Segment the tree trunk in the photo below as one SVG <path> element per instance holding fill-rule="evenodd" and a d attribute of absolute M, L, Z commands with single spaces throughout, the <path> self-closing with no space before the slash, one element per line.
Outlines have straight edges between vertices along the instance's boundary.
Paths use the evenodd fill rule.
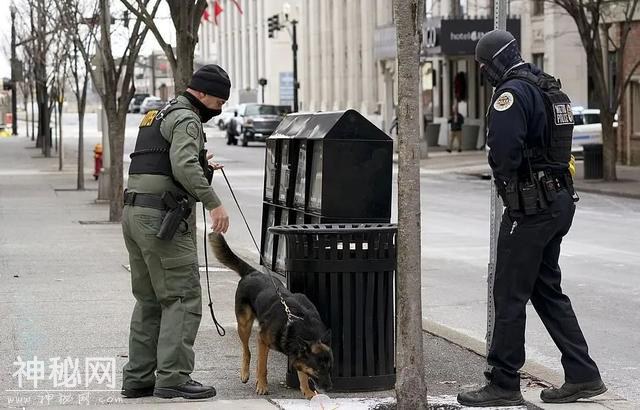
<path fill-rule="evenodd" d="M 58 170 L 61 171 L 63 170 L 64 160 L 64 151 L 63 138 L 62 115 L 63 107 L 62 102 L 58 101 L 57 106 L 58 104 L 58 136 L 59 158 L 59 165 Z"/>
<path fill-rule="evenodd" d="M 26 120 L 25 127 L 27 132 L 26 133 L 26 137 L 29 138 L 30 136 L 29 123 L 28 102 L 28 91 L 25 87 L 23 94 L 23 101 L 25 113 L 25 122 Z M 26 85 L 23 86 L 26 87 Z"/>
<path fill-rule="evenodd" d="M 77 172 L 77 190 L 85 190 L 84 173 L 84 107 L 79 106 L 78 115 L 79 126 L 78 143 L 78 149 Z"/>
<path fill-rule="evenodd" d="M 30 85 L 30 95 L 31 109 L 32 117 L 31 115 L 32 120 L 31 125 L 31 141 L 35 141 L 35 120 L 36 118 L 35 111 L 34 94 L 33 85 Z"/>
<path fill-rule="evenodd" d="M 110 160 L 110 200 L 109 221 L 114 222 L 121 222 L 123 205 L 123 161 L 126 115 L 126 111 L 122 114 L 121 110 L 117 111 L 113 110 L 112 112 L 107 111 L 108 116 Z"/>
<path fill-rule="evenodd" d="M 419 163 L 420 157 L 418 104 L 419 100 L 419 54 L 422 11 L 422 0 L 394 0 L 393 4 L 397 35 L 398 75 L 398 137 L 399 155 L 398 178 L 398 234 L 397 245 L 398 251 L 397 274 L 397 345 L 396 368 L 397 373 L 396 390 L 398 409 L 414 410 L 427 408 L 427 397 L 424 370 L 421 297 L 421 228 Z"/>
<path fill-rule="evenodd" d="M 616 165 L 617 161 L 617 137 L 613 125 L 613 115 L 609 112 L 608 107 L 605 109 L 601 108 L 600 115 L 602 128 L 603 146 L 603 176 L 605 181 L 616 181 L 617 179 Z"/>
<path fill-rule="evenodd" d="M 185 91 L 191 79 L 193 72 L 193 63 L 194 57 L 193 57 L 195 46 L 194 42 L 190 40 L 187 34 L 178 32 L 177 37 L 176 57 L 177 61 L 176 72 L 174 73 L 175 93 L 177 95 Z"/>

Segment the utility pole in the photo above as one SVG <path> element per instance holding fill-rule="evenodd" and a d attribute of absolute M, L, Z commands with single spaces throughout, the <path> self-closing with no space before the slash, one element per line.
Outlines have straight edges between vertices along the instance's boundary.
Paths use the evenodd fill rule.
<path fill-rule="evenodd" d="M 11 21 L 11 75 L 12 89 L 11 93 L 12 97 L 12 135 L 18 135 L 17 102 L 17 74 L 16 72 L 17 68 L 16 45 L 16 30 L 15 26 L 16 10 L 15 5 L 12 3 L 10 7 Z"/>
<path fill-rule="evenodd" d="M 297 36 L 297 27 L 298 21 L 294 19 L 291 20 L 292 32 L 292 42 L 293 64 L 293 112 L 298 112 L 298 90 L 299 86 L 298 81 L 298 74 L 297 53 L 298 49 Z"/>
<path fill-rule="evenodd" d="M 488 354 L 492 341 L 493 333 L 495 322 L 495 303 L 493 293 L 493 288 L 495 280 L 497 253 L 497 245 L 500 228 L 500 221 L 503 207 L 500 199 L 498 196 L 494 178 L 492 174 L 491 182 L 490 213 L 490 257 L 487 281 L 488 285 L 487 300 L 487 322 L 486 345 L 486 350 Z M 494 29 L 506 30 L 508 0 L 495 0 L 494 5 Z"/>

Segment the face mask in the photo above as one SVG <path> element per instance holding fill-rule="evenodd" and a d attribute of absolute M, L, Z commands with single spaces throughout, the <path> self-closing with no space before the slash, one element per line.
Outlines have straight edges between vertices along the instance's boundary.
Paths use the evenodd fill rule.
<path fill-rule="evenodd" d="M 198 108 L 199 109 L 201 120 L 204 124 L 210 120 L 214 117 L 221 114 L 222 110 L 219 109 L 215 110 L 209 109 L 203 106 Z"/>
<path fill-rule="evenodd" d="M 214 117 L 221 114 L 222 110 L 220 109 L 213 110 L 208 108 L 199 100 L 195 96 L 187 92 L 181 94 L 188 99 L 198 110 L 202 123 L 206 123 Z"/>

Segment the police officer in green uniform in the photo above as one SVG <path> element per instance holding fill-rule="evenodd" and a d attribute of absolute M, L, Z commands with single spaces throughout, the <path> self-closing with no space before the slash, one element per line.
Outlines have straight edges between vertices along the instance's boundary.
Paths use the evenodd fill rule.
<path fill-rule="evenodd" d="M 222 166 L 207 164 L 210 157 L 204 148 L 206 140 L 202 125 L 221 112 L 221 107 L 229 97 L 230 81 L 226 72 L 217 65 L 207 65 L 195 72 L 187 90 L 158 112 L 153 111 L 146 115 L 141 122 L 135 150 L 131 155 L 128 184 L 125 194 L 122 227 L 131 267 L 132 291 L 136 301 L 131 320 L 129 344 L 129 360 L 123 370 L 122 395 L 129 398 L 151 396 L 167 398 L 178 397 L 193 399 L 213 397 L 216 393 L 214 386 L 205 386 L 191 379 L 190 375 L 194 369 L 194 355 L 193 346 L 201 318 L 202 309 L 200 279 L 196 249 L 195 202 L 202 202 L 210 214 L 214 231 L 225 233 L 229 224 L 228 215 L 210 184 L 214 169 Z"/>

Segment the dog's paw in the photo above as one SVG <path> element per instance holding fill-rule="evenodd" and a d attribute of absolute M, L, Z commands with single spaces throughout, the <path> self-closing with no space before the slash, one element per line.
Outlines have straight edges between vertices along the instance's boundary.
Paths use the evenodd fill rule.
<path fill-rule="evenodd" d="M 316 395 L 316 393 L 309 389 L 307 390 L 302 392 L 305 398 L 310 400 L 311 399 Z"/>
<path fill-rule="evenodd" d="M 267 395 L 269 394 L 268 387 L 266 382 L 263 383 L 263 382 L 258 381 L 256 384 L 256 394 L 261 395 Z"/>
<path fill-rule="evenodd" d="M 248 368 L 247 370 L 242 369 L 240 373 L 240 379 L 242 383 L 247 383 L 249 379 L 250 375 Z"/>

